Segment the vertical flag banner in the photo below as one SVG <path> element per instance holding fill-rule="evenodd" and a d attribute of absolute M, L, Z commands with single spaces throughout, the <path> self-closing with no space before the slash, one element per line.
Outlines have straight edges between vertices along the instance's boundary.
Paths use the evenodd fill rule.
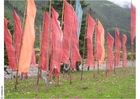
<path fill-rule="evenodd" d="M 131 3 L 131 44 L 135 43 L 134 42 L 134 39 L 136 35 L 136 10 L 135 6 Z"/>
<path fill-rule="evenodd" d="M 94 66 L 94 62 L 93 49 L 93 41 L 92 41 L 94 30 L 95 24 L 96 24 L 93 18 L 88 14 L 88 15 L 87 19 L 88 17 L 87 22 L 87 31 L 86 35 L 87 41 L 87 58 L 86 65 L 89 66 Z"/>
<path fill-rule="evenodd" d="M 13 10 L 14 20 L 14 40 L 15 54 L 16 61 L 17 63 L 19 53 L 20 43 L 21 35 L 22 33 L 21 22 L 19 17 L 15 11 L 16 10 Z"/>
<path fill-rule="evenodd" d="M 118 28 L 116 28 L 116 32 L 115 36 L 116 40 L 115 45 L 115 65 L 113 66 L 118 66 L 119 64 L 120 59 L 120 55 L 121 43 L 119 36 L 119 32 Z"/>
<path fill-rule="evenodd" d="M 70 56 L 70 46 L 72 31 L 72 25 L 73 19 L 72 21 L 73 17 L 73 7 L 65 0 L 64 1 L 64 26 L 63 39 L 62 43 L 63 49 L 63 53 L 61 61 L 66 64 L 68 63 Z"/>
<path fill-rule="evenodd" d="M 122 67 L 125 68 L 127 63 L 127 53 L 126 46 L 127 36 L 124 34 L 122 34 L 122 52 L 123 50 L 122 54 L 123 53 L 122 57 L 123 55 L 122 62 Z"/>
<path fill-rule="evenodd" d="M 32 53 L 32 49 L 34 44 L 35 38 L 35 33 L 34 24 L 36 13 L 36 6 L 34 2 L 34 0 L 27 0 L 27 10 L 25 23 L 24 30 L 22 45 L 21 50 L 19 61 L 19 72 L 28 72 L 30 66 Z"/>
<path fill-rule="evenodd" d="M 106 69 L 107 71 L 112 69 L 114 61 L 113 47 L 114 43 L 114 38 L 109 34 L 111 33 L 108 33 L 107 38 L 107 65 Z"/>
<path fill-rule="evenodd" d="M 8 21 L 5 17 L 4 20 L 4 42 L 5 44 L 8 57 L 9 68 L 13 70 L 17 69 L 16 68 L 15 55 L 15 50 L 12 44 L 12 37 L 10 32 L 8 28 L 7 27 Z"/>
<path fill-rule="evenodd" d="M 57 21 L 59 15 L 58 14 L 55 10 L 56 9 L 52 8 L 52 51 L 53 49 L 51 63 L 50 72 L 50 76 L 52 73 L 54 69 L 56 76 L 59 76 L 60 74 L 60 70 L 61 56 L 61 50 L 62 46 L 61 42 L 61 38 L 60 34 L 61 36 L 61 31 L 59 25 Z"/>
<path fill-rule="evenodd" d="M 75 68 L 75 66 L 76 64 L 75 65 L 76 61 L 78 61 L 82 61 L 82 60 L 81 56 L 79 52 L 79 47 L 78 36 L 77 32 L 78 34 L 78 19 L 76 13 L 74 12 L 73 20 L 72 27 L 72 36 L 71 40 L 72 46 L 72 53 L 71 64 L 71 68 Z"/>
<path fill-rule="evenodd" d="M 99 20 L 98 21 L 96 28 L 96 61 L 97 59 L 99 63 L 99 67 L 104 61 L 105 52 L 104 45 L 104 28 Z"/>
<path fill-rule="evenodd" d="M 77 31 L 78 35 L 78 39 L 79 39 L 80 33 L 81 28 L 82 20 L 83 11 L 79 0 L 76 0 L 76 6 L 75 10 L 78 20 L 78 33 Z"/>
<path fill-rule="evenodd" d="M 49 52 L 47 44 L 48 42 L 48 38 L 47 40 L 48 36 L 48 20 L 50 16 L 49 16 L 48 12 L 45 11 L 44 14 L 44 22 L 42 35 L 41 48 L 40 62 L 40 66 L 41 70 L 42 70 L 46 71 L 46 67 L 47 61 L 46 62 L 47 58 L 47 53 Z"/>

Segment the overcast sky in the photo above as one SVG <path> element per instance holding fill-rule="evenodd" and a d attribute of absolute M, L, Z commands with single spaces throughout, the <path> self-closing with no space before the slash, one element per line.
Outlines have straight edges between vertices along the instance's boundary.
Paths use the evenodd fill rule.
<path fill-rule="evenodd" d="M 112 1 L 117 4 L 121 5 L 125 4 L 123 3 L 126 2 L 126 1 L 130 3 L 131 3 L 131 0 L 109 0 L 107 1 Z M 136 0 L 132 0 L 132 2 L 135 6 L 136 3 Z"/>

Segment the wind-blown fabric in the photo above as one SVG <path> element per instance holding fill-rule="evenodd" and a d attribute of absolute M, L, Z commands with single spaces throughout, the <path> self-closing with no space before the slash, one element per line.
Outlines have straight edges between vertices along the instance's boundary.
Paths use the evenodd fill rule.
<path fill-rule="evenodd" d="M 72 28 L 73 26 L 72 31 L 72 39 L 71 37 L 72 42 L 71 40 L 72 46 L 72 51 L 71 64 L 71 68 L 75 68 L 75 67 L 76 63 L 75 65 L 76 61 L 82 61 L 81 55 L 80 55 L 79 51 L 79 47 L 78 36 L 77 31 L 78 33 L 78 20 L 75 12 L 74 11 L 73 21 Z"/>
<path fill-rule="evenodd" d="M 61 33 L 60 28 L 57 21 L 59 15 L 58 14 L 55 10 L 56 9 L 52 8 L 52 51 L 53 49 L 51 63 L 50 72 L 50 76 L 52 73 L 54 69 L 56 75 L 59 76 L 60 74 L 60 69 L 61 57 L 61 52 L 62 46 L 61 42 L 62 44 L 61 39 L 61 35 L 60 37 Z"/>
<path fill-rule="evenodd" d="M 35 37 L 35 33 L 34 24 L 36 13 L 36 6 L 34 2 L 34 0 L 27 0 L 27 10 L 25 23 L 24 30 L 22 45 L 21 50 L 19 61 L 19 69 L 18 67 L 19 72 L 28 72 L 30 66 L 32 53 L 32 49 L 34 45 Z"/>
<path fill-rule="evenodd" d="M 116 28 L 116 32 L 115 36 L 116 40 L 115 45 L 115 66 L 118 66 L 119 64 L 120 59 L 120 55 L 121 43 L 119 36 L 119 32 L 118 28 Z"/>
<path fill-rule="evenodd" d="M 122 46 L 123 56 L 122 60 L 123 58 L 122 63 L 122 67 L 125 68 L 127 63 L 127 53 L 126 46 L 127 36 L 124 34 L 122 34 Z"/>
<path fill-rule="evenodd" d="M 136 9 L 134 5 L 132 3 L 131 5 L 131 44 L 133 44 L 135 36 L 136 36 Z"/>
<path fill-rule="evenodd" d="M 80 33 L 81 28 L 82 20 L 83 11 L 79 0 L 76 0 L 76 6 L 75 10 L 78 20 L 78 33 L 77 31 L 78 35 L 78 39 L 79 39 Z"/>
<path fill-rule="evenodd" d="M 70 46 L 71 42 L 70 44 L 71 40 L 72 30 L 72 25 L 73 19 L 72 21 L 73 17 L 73 7 L 65 0 L 64 1 L 64 26 L 63 39 L 62 43 L 63 49 L 63 53 L 61 61 L 66 64 L 68 63 L 70 56 Z"/>
<path fill-rule="evenodd" d="M 92 40 L 94 31 L 95 23 L 94 19 L 89 15 L 91 14 L 88 14 L 87 21 L 87 31 L 86 35 L 87 43 L 87 58 L 86 65 L 89 66 L 94 66 L 94 62 L 93 49 L 93 41 Z"/>
<path fill-rule="evenodd" d="M 107 38 L 107 65 L 106 69 L 107 71 L 112 69 L 114 61 L 113 47 L 114 43 L 114 38 L 109 34 L 111 33 L 108 33 Z"/>
<path fill-rule="evenodd" d="M 8 21 L 5 17 L 4 20 L 4 40 L 5 44 L 8 57 L 9 68 L 13 70 L 17 69 L 16 68 L 15 54 L 15 50 L 12 44 L 12 37 L 10 32 L 8 28 L 7 27 Z"/>
<path fill-rule="evenodd" d="M 14 43 L 15 53 L 16 63 L 18 61 L 19 49 L 20 49 L 21 37 L 22 32 L 21 23 L 20 19 L 15 10 L 13 10 L 14 20 Z"/>
<path fill-rule="evenodd" d="M 49 51 L 48 48 L 50 47 L 47 46 L 48 42 L 48 25 L 49 17 L 50 17 L 48 13 L 48 12 L 45 11 L 44 14 L 44 22 L 42 36 L 41 49 L 40 62 L 40 66 L 41 70 L 42 70 L 46 71 L 47 59 L 47 55 Z"/>
<path fill-rule="evenodd" d="M 96 27 L 96 60 L 98 60 L 99 66 L 104 62 L 105 49 L 104 48 L 104 28 L 99 20 L 98 19 L 98 23 Z"/>

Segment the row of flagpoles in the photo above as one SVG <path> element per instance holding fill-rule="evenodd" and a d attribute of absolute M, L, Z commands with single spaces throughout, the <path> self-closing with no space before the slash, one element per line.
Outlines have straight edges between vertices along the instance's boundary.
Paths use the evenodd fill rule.
<path fill-rule="evenodd" d="M 51 8 L 51 0 L 50 0 L 50 4 L 49 13 L 46 11 L 44 11 L 44 17 L 43 28 L 41 32 L 41 33 L 40 56 L 38 66 L 38 74 L 37 85 L 39 82 L 39 76 L 41 72 L 41 70 L 47 71 L 47 73 L 51 76 L 53 71 L 58 78 L 60 74 L 60 65 L 61 63 L 68 64 L 69 59 L 71 63 L 70 70 L 70 74 L 71 72 L 71 68 L 75 68 L 75 65 L 77 61 L 82 61 L 82 66 L 81 79 L 82 81 L 83 70 L 84 56 L 85 44 L 87 44 L 87 56 L 86 65 L 89 66 L 94 66 L 95 68 L 95 60 L 99 61 L 98 62 L 98 67 L 104 62 L 105 54 L 105 50 L 104 45 L 105 41 L 104 37 L 105 33 L 104 28 L 99 19 L 95 21 L 90 15 L 91 14 L 87 14 L 87 18 L 85 30 L 85 37 L 86 43 L 84 40 L 83 56 L 83 60 L 79 52 L 79 38 L 82 19 L 83 11 L 79 0 L 76 0 L 76 7 L 75 11 L 71 4 L 70 4 L 65 0 L 63 1 L 62 18 L 61 26 L 60 27 L 60 22 L 58 20 L 59 15 L 58 14 L 52 6 Z M 27 0 L 26 3 L 25 12 L 24 16 L 25 22 L 23 20 L 23 25 L 21 29 L 21 23 L 19 18 L 15 11 L 13 11 L 14 17 L 14 29 L 15 43 L 13 47 L 12 42 L 12 38 L 10 32 L 7 27 L 8 20 L 4 17 L 4 40 L 6 47 L 6 48 L 8 55 L 9 67 L 13 70 L 17 70 L 16 75 L 15 90 L 16 88 L 18 79 L 18 72 L 27 73 L 29 69 L 31 64 L 34 63 L 35 65 L 35 54 L 34 49 L 35 33 L 34 24 L 36 13 L 36 7 L 34 1 L 35 0 Z M 119 32 L 118 28 L 116 28 L 115 39 L 111 36 L 109 32 L 107 34 L 107 49 L 106 72 L 108 76 L 110 71 L 113 67 L 114 64 L 114 73 L 115 71 L 115 66 L 118 66 L 120 59 L 121 42 L 119 36 Z M 132 4 L 131 9 L 131 39 L 132 53 L 134 53 L 133 46 L 133 42 L 136 35 L 135 32 L 135 8 Z M 123 59 L 122 67 L 125 67 L 127 62 L 127 58 L 126 43 L 127 38 L 125 34 L 122 34 L 122 44 L 123 56 L 122 61 Z M 115 53 L 113 53 L 113 47 L 115 41 Z M 93 49 L 93 37 L 95 38 L 94 47 Z M 70 84 L 71 82 L 71 73 L 70 75 Z"/>

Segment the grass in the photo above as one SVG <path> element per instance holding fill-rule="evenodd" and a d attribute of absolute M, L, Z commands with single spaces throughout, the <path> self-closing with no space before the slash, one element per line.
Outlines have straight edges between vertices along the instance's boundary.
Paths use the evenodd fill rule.
<path fill-rule="evenodd" d="M 19 83 L 15 92 L 14 87 L 14 85 L 15 79 L 11 80 L 9 79 L 5 79 L 4 82 L 4 93 L 5 99 L 8 98 L 34 98 L 38 99 L 43 98 L 92 98 L 96 99 L 101 98 L 103 99 L 108 98 L 112 99 L 117 98 L 121 99 L 119 98 L 130 99 L 128 98 L 135 99 L 136 97 L 136 81 L 135 77 L 136 76 L 132 77 L 132 72 L 131 67 L 127 67 L 122 70 L 121 68 L 117 68 L 116 71 L 116 75 L 113 74 L 113 70 L 112 69 L 111 74 L 108 78 L 107 76 L 106 78 L 105 71 L 100 71 L 99 74 L 95 70 L 95 75 L 93 78 L 93 71 L 84 71 L 83 78 L 82 82 L 80 79 L 81 72 L 76 72 L 72 73 L 72 84 L 69 83 L 69 75 L 65 74 L 64 77 L 61 74 L 60 81 L 62 83 L 60 86 L 56 86 L 53 84 L 49 86 L 49 90 L 47 92 L 46 90 L 45 83 L 41 78 L 38 88 L 36 85 L 36 77 L 31 77 L 25 80 L 20 80 L 19 78 Z"/>

